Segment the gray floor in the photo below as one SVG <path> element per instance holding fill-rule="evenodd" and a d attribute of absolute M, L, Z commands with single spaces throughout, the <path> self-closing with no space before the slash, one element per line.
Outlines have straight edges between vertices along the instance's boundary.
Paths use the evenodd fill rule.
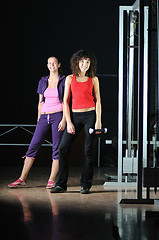
<path fill-rule="evenodd" d="M 147 211 L 154 214 L 159 213 L 159 207 L 152 205 L 120 205 L 119 203 L 122 198 L 136 198 L 136 189 L 133 187 L 128 188 L 102 187 L 105 180 L 105 173 L 109 174 L 113 174 L 117 171 L 103 168 L 95 168 L 93 186 L 89 195 L 84 195 L 80 194 L 80 182 L 81 168 L 71 168 L 69 176 L 68 189 L 67 193 L 57 194 L 52 194 L 45 188 L 48 178 L 50 169 L 46 167 L 33 167 L 29 176 L 26 187 L 22 187 L 14 189 L 9 189 L 7 185 L 18 178 L 21 168 L 11 168 L 1 167 L 0 172 L 0 203 L 1 229 L 1 235 L 5 236 L 5 240 L 13 238 L 18 239 L 45 240 L 54 239 L 58 240 L 89 239 L 103 240 L 107 239 L 137 240 L 155 240 L 159 239 L 159 220 L 158 216 L 146 216 Z M 151 198 L 159 198 L 159 191 L 156 195 L 151 190 Z"/>

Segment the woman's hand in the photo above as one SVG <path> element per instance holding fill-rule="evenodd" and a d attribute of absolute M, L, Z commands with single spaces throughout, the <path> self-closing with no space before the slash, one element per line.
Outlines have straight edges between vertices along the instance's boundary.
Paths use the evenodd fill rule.
<path fill-rule="evenodd" d="M 95 130 L 101 129 L 102 125 L 100 120 L 96 120 L 95 126 Z M 95 132 L 96 134 L 100 134 L 101 132 L 102 131 L 97 132 L 99 131 Z"/>
<path fill-rule="evenodd" d="M 73 124 L 72 123 L 72 122 L 68 123 L 67 124 L 67 132 L 74 135 L 75 133 L 75 128 Z"/>
<path fill-rule="evenodd" d="M 59 124 L 58 127 L 58 131 L 63 131 L 65 128 L 66 124 L 66 120 L 62 119 Z"/>

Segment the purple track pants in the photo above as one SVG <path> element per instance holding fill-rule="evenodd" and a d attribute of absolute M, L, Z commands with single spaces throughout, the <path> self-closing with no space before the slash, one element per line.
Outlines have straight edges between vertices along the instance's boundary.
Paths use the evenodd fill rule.
<path fill-rule="evenodd" d="M 60 121 L 62 120 L 63 112 L 55 112 L 57 113 L 47 114 L 42 114 L 38 122 L 32 139 L 27 152 L 25 156 L 33 159 L 35 158 L 38 151 L 40 147 L 46 138 L 50 130 L 51 132 L 52 130 L 52 159 L 58 160 L 59 158 L 59 145 L 61 141 L 63 135 L 63 131 L 58 131 L 58 126 Z"/>

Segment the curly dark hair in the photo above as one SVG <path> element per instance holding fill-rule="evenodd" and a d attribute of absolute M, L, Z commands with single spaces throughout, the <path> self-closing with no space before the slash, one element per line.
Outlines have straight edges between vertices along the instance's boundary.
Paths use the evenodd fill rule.
<path fill-rule="evenodd" d="M 72 55 L 71 59 L 70 60 L 71 65 L 72 73 L 78 76 L 80 72 L 79 66 L 79 62 L 81 59 L 85 59 L 89 58 L 90 60 L 90 66 L 87 72 L 86 71 L 86 76 L 90 77 L 91 78 L 95 76 L 97 65 L 97 60 L 95 56 L 89 51 L 84 50 L 80 50 L 78 51 Z"/>

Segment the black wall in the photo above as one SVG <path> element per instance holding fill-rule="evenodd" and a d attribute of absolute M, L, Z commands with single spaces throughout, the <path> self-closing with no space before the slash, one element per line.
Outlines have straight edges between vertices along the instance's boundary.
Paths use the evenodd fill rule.
<path fill-rule="evenodd" d="M 36 92 L 39 79 L 44 75 L 48 74 L 46 65 L 48 57 L 55 54 L 61 59 L 62 65 L 65 75 L 70 74 L 70 58 L 73 53 L 80 49 L 87 49 L 92 51 L 96 56 L 98 60 L 98 68 L 97 75 L 99 76 L 101 91 L 102 104 L 103 116 L 102 114 L 103 127 L 107 127 L 109 131 L 107 135 L 102 137 L 102 148 L 104 153 L 103 162 L 106 162 L 105 143 L 105 139 L 111 139 L 117 136 L 117 113 L 118 83 L 117 73 L 118 75 L 118 9 L 119 5 L 130 5 L 135 1 L 117 0 L 103 1 L 102 0 L 68 1 L 52 0 L 14 1 L 9 0 L 3 4 L 2 26 L 1 33 L 2 49 L 1 62 L 3 62 L 1 66 L 1 114 L 0 123 L 24 123 L 35 124 L 37 117 L 37 110 L 38 96 Z M 5 154 L 0 156 L 6 156 L 6 147 L 0 147 L 0 151 Z M 10 133 L 7 137 L 9 141 L 12 139 Z M 13 148 L 12 151 L 7 148 L 7 152 L 9 151 L 13 153 Z M 16 159 L 17 148 L 14 154 Z M 3 143 L 3 136 L 0 140 Z M 109 148 L 107 155 L 109 151 L 114 152 Z M 18 137 L 22 134 L 18 133 Z M 19 152 L 23 151 L 20 148 Z"/>

